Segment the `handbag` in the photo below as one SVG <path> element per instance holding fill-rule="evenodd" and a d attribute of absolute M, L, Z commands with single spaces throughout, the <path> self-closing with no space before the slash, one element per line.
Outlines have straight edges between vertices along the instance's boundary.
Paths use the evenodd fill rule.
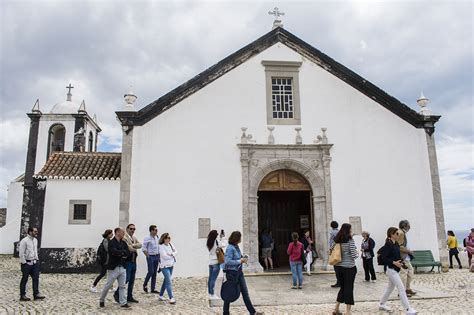
<path fill-rule="evenodd" d="M 217 240 L 216 241 L 216 247 L 217 245 L 216 252 L 217 260 L 219 264 L 220 264 L 224 263 L 225 259 L 225 255 L 223 249 L 220 247 L 219 246 Z"/>
<path fill-rule="evenodd" d="M 338 243 L 336 243 L 334 247 L 332 249 L 330 253 L 329 262 L 330 265 L 335 265 L 342 261 L 341 250 L 341 245 Z"/>
<path fill-rule="evenodd" d="M 231 303 L 237 300 L 240 296 L 241 291 L 240 286 L 238 280 L 238 272 L 226 271 L 224 271 L 223 284 L 222 282 L 221 291 L 221 298 L 223 301 Z"/>

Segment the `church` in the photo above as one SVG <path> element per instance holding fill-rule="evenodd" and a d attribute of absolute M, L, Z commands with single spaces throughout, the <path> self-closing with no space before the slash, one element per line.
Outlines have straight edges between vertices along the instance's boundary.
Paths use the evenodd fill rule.
<path fill-rule="evenodd" d="M 207 276 L 208 253 L 204 243 L 210 229 L 224 230 L 228 236 L 235 229 L 243 232 L 242 251 L 250 256 L 246 272 L 263 272 L 259 257 L 259 236 L 263 229 L 271 230 L 281 265 L 287 264 L 286 248 L 290 232 L 310 229 L 320 257 L 318 268 L 327 269 L 329 223 L 333 220 L 351 223 L 358 243 L 362 229 L 369 231 L 379 247 L 384 241 L 387 228 L 406 218 L 411 223 L 410 248 L 431 250 L 437 260 L 445 261 L 445 229 L 434 136 L 435 124 L 440 118 L 427 110 L 428 99 L 422 96 L 417 101 L 421 109 L 416 111 L 288 31 L 276 20 L 272 30 L 146 106 L 138 110 L 133 106 L 137 97 L 132 93 L 125 94 L 125 105 L 115 114 L 122 128 L 122 153 L 97 152 L 97 139 L 101 129 L 96 119 L 88 114 L 85 103 L 74 103 L 70 84 L 66 100 L 53 106 L 49 112 L 42 112 L 37 102 L 29 114 L 30 126 L 25 173 L 11 182 L 8 189 L 7 222 L 0 230 L 0 248 L 3 253 L 13 253 L 15 244 L 25 233 L 28 226 L 38 226 L 42 272 L 82 272 L 95 270 L 95 252 L 105 229 L 134 223 L 137 228 L 136 236 L 142 240 L 148 233 L 149 225 L 156 224 L 160 233 L 168 232 L 179 254 L 175 270 L 177 276 Z M 146 273 L 146 260 L 140 255 L 138 259 L 138 274 Z"/>

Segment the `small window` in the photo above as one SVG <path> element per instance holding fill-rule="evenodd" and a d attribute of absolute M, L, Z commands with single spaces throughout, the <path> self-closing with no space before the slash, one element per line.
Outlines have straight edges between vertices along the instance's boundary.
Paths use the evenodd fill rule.
<path fill-rule="evenodd" d="M 91 200 L 70 200 L 69 203 L 69 218 L 68 223 L 71 224 L 90 224 L 91 222 Z"/>
<path fill-rule="evenodd" d="M 278 61 L 261 61 L 265 69 L 266 78 L 267 114 L 267 124 L 272 125 L 301 125 L 299 97 L 299 68 L 302 62 Z"/>

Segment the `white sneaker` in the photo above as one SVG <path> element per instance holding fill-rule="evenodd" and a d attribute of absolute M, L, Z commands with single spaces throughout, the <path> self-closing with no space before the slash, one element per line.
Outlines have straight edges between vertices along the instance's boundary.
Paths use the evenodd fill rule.
<path fill-rule="evenodd" d="M 379 310 L 388 311 L 386 312 L 391 312 L 392 310 L 388 305 L 384 304 L 379 304 Z"/>
<path fill-rule="evenodd" d="M 407 315 L 414 315 L 418 313 L 415 309 L 411 308 L 409 308 L 406 312 Z"/>
<path fill-rule="evenodd" d="M 376 283 L 376 280 L 371 280 L 372 283 Z"/>
<path fill-rule="evenodd" d="M 212 300 L 220 299 L 219 298 L 217 295 L 213 294 L 211 295 L 209 295 L 209 299 Z"/>
<path fill-rule="evenodd" d="M 159 301 L 166 301 L 166 298 L 163 296 L 159 296 Z"/>
<path fill-rule="evenodd" d="M 173 298 L 172 297 L 169 301 L 170 304 L 176 304 L 176 300 Z"/>
<path fill-rule="evenodd" d="M 90 292 L 95 293 L 99 292 L 98 291 L 96 287 L 95 286 L 91 286 L 90 288 Z"/>

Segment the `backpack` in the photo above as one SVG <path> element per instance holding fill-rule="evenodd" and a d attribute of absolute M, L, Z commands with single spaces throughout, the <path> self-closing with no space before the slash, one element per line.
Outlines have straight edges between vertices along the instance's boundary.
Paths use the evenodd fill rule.
<path fill-rule="evenodd" d="M 382 258 L 382 253 L 385 251 L 386 245 L 383 245 L 383 246 L 379 248 L 376 254 L 377 254 L 377 264 L 383 266 L 385 265 Z"/>
<path fill-rule="evenodd" d="M 104 242 L 101 242 L 97 250 L 97 263 L 100 265 L 105 265 L 105 264 L 107 261 L 107 252 L 103 243 Z"/>

